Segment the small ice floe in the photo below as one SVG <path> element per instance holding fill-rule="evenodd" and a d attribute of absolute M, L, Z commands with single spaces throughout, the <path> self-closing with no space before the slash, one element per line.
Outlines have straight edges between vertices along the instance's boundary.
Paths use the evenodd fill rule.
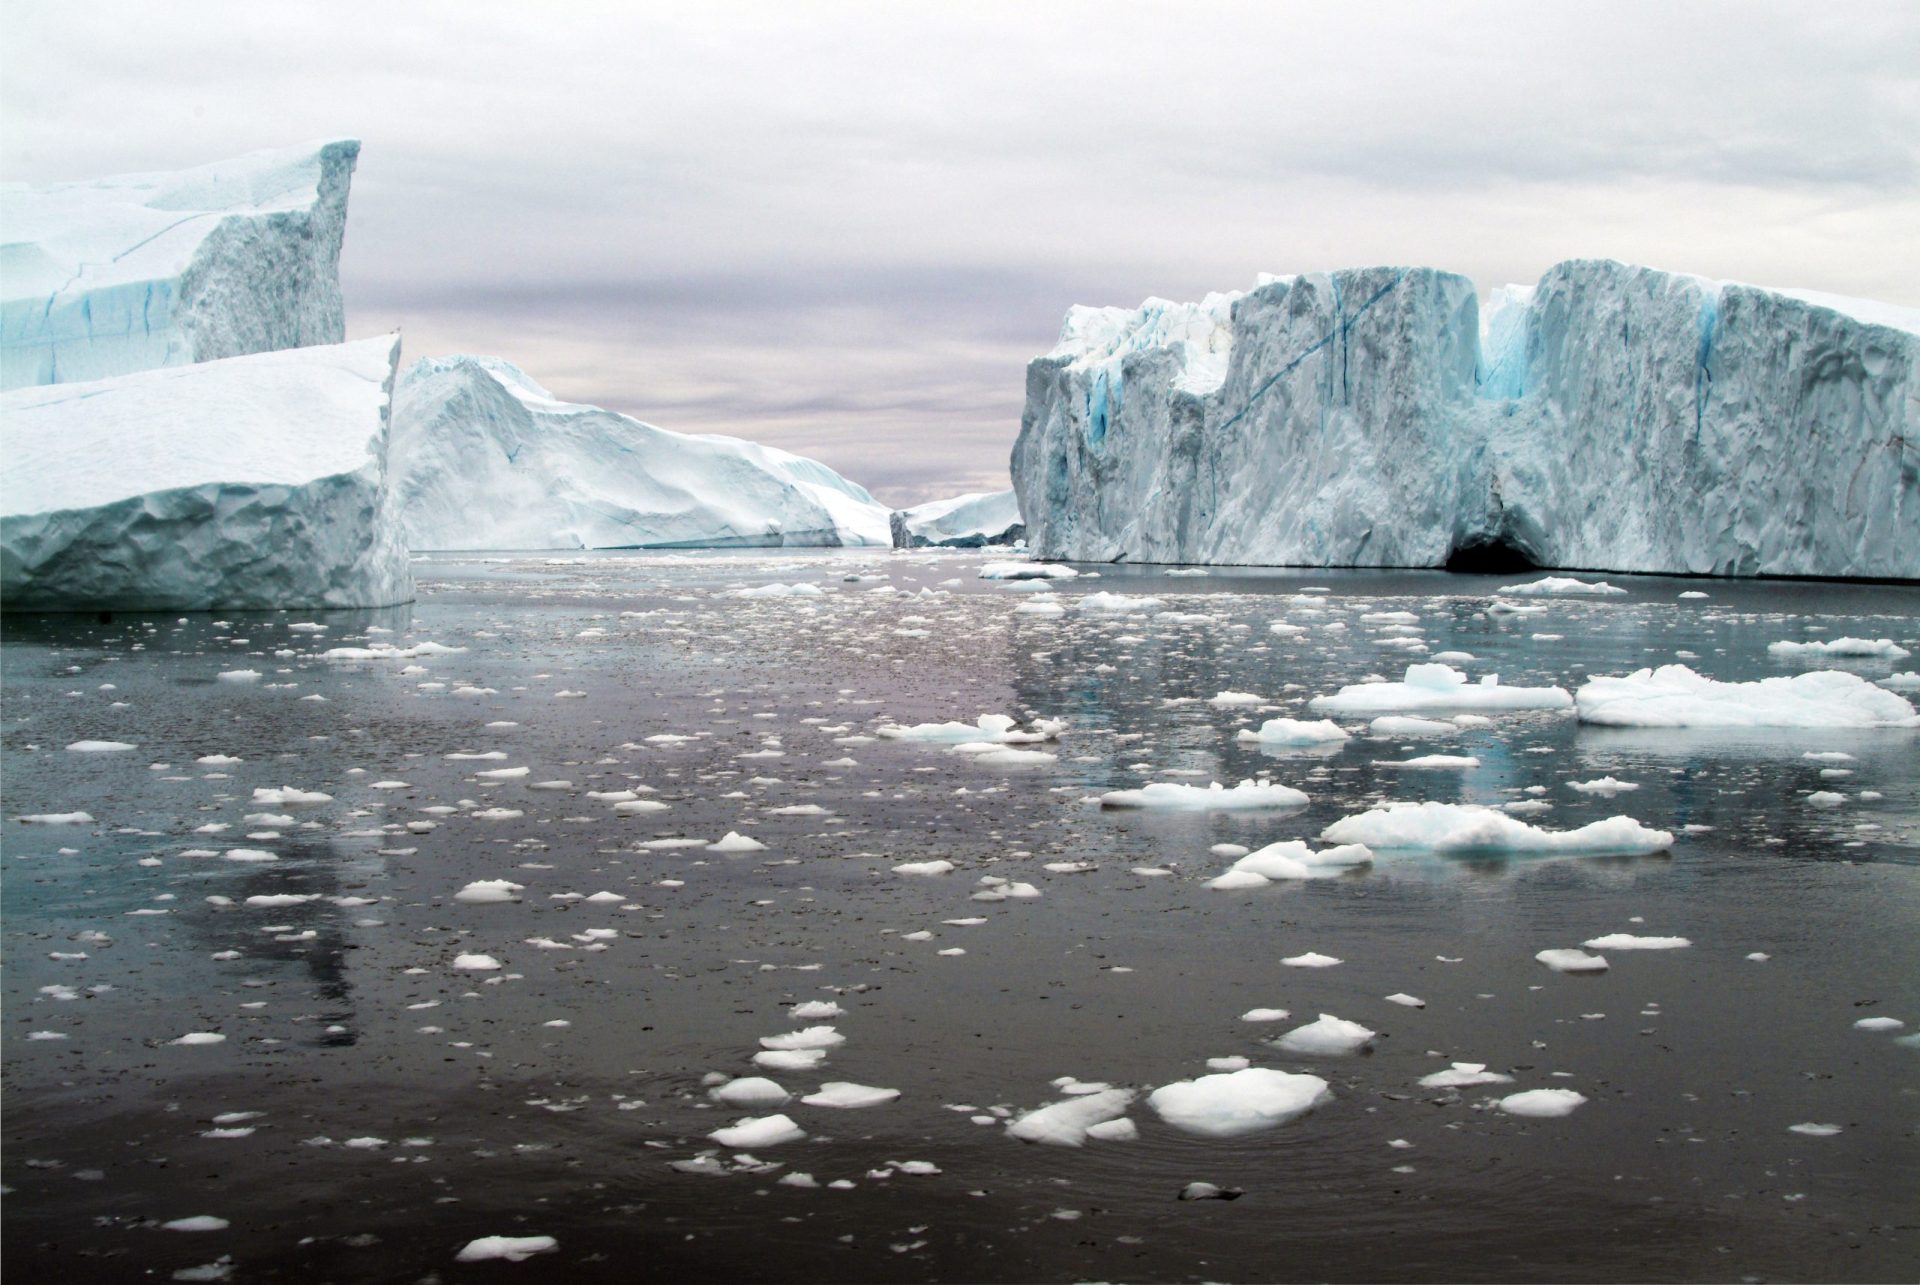
<path fill-rule="evenodd" d="M 256 787 L 251 794 L 252 803 L 258 806 L 288 807 L 293 806 L 315 806 L 333 801 L 333 796 L 319 791 L 304 791 L 288 785 L 276 788 Z"/>
<path fill-rule="evenodd" d="M 1575 948 L 1553 948 L 1536 952 L 1535 959 L 1553 971 L 1564 973 L 1595 973 L 1608 970 L 1610 965 L 1604 957 Z"/>
<path fill-rule="evenodd" d="M 1488 615 L 1498 618 L 1520 618 L 1547 614 L 1549 608 L 1543 604 L 1516 604 L 1495 598 L 1486 609 Z"/>
<path fill-rule="evenodd" d="M 730 1080 L 709 1090 L 709 1097 L 729 1106 L 760 1109 L 785 1105 L 791 1098 L 791 1094 L 776 1082 L 765 1077 L 749 1076 Z"/>
<path fill-rule="evenodd" d="M 829 1019 L 845 1015 L 845 1011 L 836 1001 L 803 1001 L 789 1010 L 789 1017 L 799 1020 L 810 1020 Z M 946 921 L 949 922 L 985 922 L 983 919 L 972 921 Z"/>
<path fill-rule="evenodd" d="M 1299 790 L 1273 783 L 1243 780 L 1229 789 L 1216 781 L 1204 787 L 1158 781 L 1137 789 L 1113 791 L 1098 796 L 1102 807 L 1117 809 L 1153 809 L 1185 811 L 1243 810 L 1294 808 L 1308 805 L 1309 797 Z"/>
<path fill-rule="evenodd" d="M 1349 739 L 1349 734 L 1331 720 L 1297 720 L 1283 717 L 1266 720 L 1257 730 L 1242 728 L 1236 734 L 1237 742 L 1272 747 L 1291 747 L 1336 745 Z"/>
<path fill-rule="evenodd" d="M 999 876 L 982 876 L 978 881 L 981 887 L 969 896 L 972 901 L 995 902 L 1011 899 L 1036 899 L 1042 895 L 1039 889 L 1031 883 L 1010 880 Z"/>
<path fill-rule="evenodd" d="M 1770 644 L 1767 649 L 1769 655 L 1779 658 L 1874 658 L 1899 659 L 1911 655 L 1910 650 L 1887 638 L 1869 640 L 1855 637 L 1842 637 L 1827 641 L 1812 641 L 1806 642 L 1780 641 Z"/>
<path fill-rule="evenodd" d="M 18 824 L 36 825 L 73 825 L 94 824 L 95 818 L 84 810 L 61 813 L 35 814 L 16 817 Z"/>
<path fill-rule="evenodd" d="M 1878 681 L 1880 685 L 1892 690 L 1909 691 L 1920 690 L 1920 672 L 1912 671 L 1901 671 Z"/>
<path fill-rule="evenodd" d="M 999 767 L 1046 764 L 1056 762 L 1058 756 L 1050 752 L 1012 748 L 988 742 L 974 742 L 952 746 L 950 752 L 967 755 L 970 761 L 979 766 Z"/>
<path fill-rule="evenodd" d="M 1844 805 L 1847 801 L 1847 795 L 1832 791 L 1814 791 L 1805 796 L 1804 802 L 1809 806 L 1826 809 L 1834 808 Z"/>
<path fill-rule="evenodd" d="M 768 850 L 766 845 L 756 840 L 730 830 L 722 839 L 706 845 L 706 851 L 730 854 L 749 853 Z"/>
<path fill-rule="evenodd" d="M 891 868 L 894 873 L 912 876 L 936 876 L 948 874 L 955 869 L 954 862 L 942 859 L 936 859 L 927 861 L 902 863 Z"/>
<path fill-rule="evenodd" d="M 1075 610 L 1087 614 L 1151 614 L 1164 608 L 1166 602 L 1159 598 L 1141 595 L 1130 595 L 1103 591 L 1083 596 L 1075 600 Z"/>
<path fill-rule="evenodd" d="M 1567 1116 L 1589 1099 L 1577 1092 L 1567 1089 L 1534 1089 L 1509 1095 L 1498 1100 L 1496 1104 L 1502 1111 L 1519 1116 L 1543 1118 Z"/>
<path fill-rule="evenodd" d="M 499 960 L 490 955 L 474 953 L 463 953 L 456 956 L 451 965 L 454 970 L 465 971 L 499 971 L 503 966 Z"/>
<path fill-rule="evenodd" d="M 1854 674 L 1830 670 L 1767 678 L 1752 682 L 1719 682 L 1702 676 L 1686 666 L 1674 664 L 1621 676 L 1590 679 L 1575 695 L 1581 722 L 1607 726 L 1725 728 L 1781 727 L 1836 728 L 1920 727 L 1920 715 L 1908 701 Z"/>
<path fill-rule="evenodd" d="M 825 591 L 818 585 L 807 583 L 785 583 L 775 582 L 759 586 L 731 591 L 721 596 L 744 599 L 810 597 L 824 596 Z"/>
<path fill-rule="evenodd" d="M 827 1050 L 820 1048 L 789 1050 L 764 1050 L 753 1055 L 751 1060 L 754 1065 L 764 1070 L 779 1071 L 805 1071 L 812 1070 L 825 1059 Z"/>
<path fill-rule="evenodd" d="M 1788 1131 L 1805 1136 L 1814 1137 L 1828 1137 L 1835 1136 L 1844 1131 L 1841 1125 L 1823 1123 L 1805 1122 L 1788 1126 Z"/>
<path fill-rule="evenodd" d="M 1637 783 L 1621 781 L 1609 775 L 1594 780 L 1579 782 L 1567 782 L 1568 788 L 1581 793 L 1609 797 L 1638 790 L 1641 786 Z"/>
<path fill-rule="evenodd" d="M 1220 892 L 1260 887 L 1277 880 L 1333 877 L 1349 869 L 1372 861 L 1372 851 L 1361 845 L 1343 845 L 1316 852 L 1301 840 L 1284 840 L 1239 857 L 1226 872 L 1207 882 L 1206 887 Z"/>
<path fill-rule="evenodd" d="M 457 902 L 470 905 L 508 903 L 519 900 L 518 894 L 526 890 L 524 886 L 505 879 L 471 881 L 455 893 L 453 899 Z"/>
<path fill-rule="evenodd" d="M 236 848 L 227 850 L 222 855 L 222 859 L 238 863 L 265 863 L 279 861 L 278 855 L 270 851 L 258 849 Z"/>
<path fill-rule="evenodd" d="M 171 1231 L 193 1233 L 221 1231 L 230 1228 L 230 1220 L 210 1215 L 199 1215 L 169 1220 L 161 1224 L 162 1229 Z"/>
<path fill-rule="evenodd" d="M 1384 768 L 1422 770 L 1464 770 L 1477 769 L 1481 764 L 1477 756 L 1435 755 L 1417 756 L 1406 760 L 1384 760 L 1375 762 L 1374 766 Z"/>
<path fill-rule="evenodd" d="M 1134 1097 L 1132 1090 L 1114 1088 L 1076 1096 L 1021 1114 L 1008 1125 L 1007 1135 L 1025 1142 L 1074 1147 L 1083 1146 L 1088 1139 L 1126 1140 L 1112 1135 L 1112 1131 L 1094 1132 L 1121 1120 Z"/>
<path fill-rule="evenodd" d="M 1434 1088 L 1460 1088 L 1497 1083 L 1512 1083 L 1512 1075 L 1488 1071 L 1484 1063 L 1454 1062 L 1447 1070 L 1431 1073 L 1416 1081 L 1421 1087 Z"/>
<path fill-rule="evenodd" d="M 232 683 L 248 683 L 257 682 L 262 676 L 260 671 L 252 669 L 237 669 L 218 672 L 215 677 L 217 681 Z"/>
<path fill-rule="evenodd" d="M 1006 715 L 990 714 L 980 716 L 973 725 L 955 722 L 917 724 L 908 726 L 889 724 L 877 728 L 877 734 L 883 738 L 932 743 L 956 744 L 977 743 L 999 745 L 1034 743 L 1056 739 L 1066 728 L 1065 720 L 1035 719 L 1029 729 L 1019 729 L 1017 720 Z"/>
<path fill-rule="evenodd" d="M 1368 728 L 1374 735 L 1388 737 L 1428 736 L 1457 734 L 1461 729 L 1455 722 L 1435 720 L 1403 715 L 1385 715 L 1371 720 Z"/>
<path fill-rule="evenodd" d="M 1340 1056 L 1356 1053 L 1366 1048 L 1377 1037 L 1377 1033 L 1357 1023 L 1322 1013 L 1317 1020 L 1288 1032 L 1271 1043 L 1284 1051 L 1305 1055 Z"/>
<path fill-rule="evenodd" d="M 1398 992 L 1384 997 L 1385 1001 L 1406 1007 L 1417 1008 L 1423 1008 L 1427 1005 L 1424 1000 L 1412 995 L 1402 992 Z"/>
<path fill-rule="evenodd" d="M 332 648 L 321 653 L 321 659 L 333 661 L 406 660 L 424 656 L 465 653 L 466 648 L 446 646 L 433 641 L 424 641 L 408 647 L 399 647 L 389 644 L 376 643 L 367 648 L 349 647 Z"/>
<path fill-rule="evenodd" d="M 1902 1028 L 1905 1024 L 1902 1020 L 1885 1016 L 1875 1016 L 1858 1019 L 1853 1024 L 1856 1029 L 1873 1032 L 1894 1030 Z"/>
<path fill-rule="evenodd" d="M 1526 597 L 1537 596 L 1601 596 L 1624 595 L 1627 591 L 1603 581 L 1586 582 L 1570 577 L 1547 576 L 1535 581 L 1500 587 L 1497 592 L 1506 595 Z"/>
<path fill-rule="evenodd" d="M 1015 608 L 1013 614 L 1024 616 L 1042 616 L 1046 617 L 1063 616 L 1066 608 L 1050 596 L 1044 600 L 1035 600 L 1023 602 Z"/>
<path fill-rule="evenodd" d="M 181 1036 L 168 1043 L 179 1046 L 206 1046 L 224 1043 L 228 1037 L 224 1034 L 213 1032 L 192 1032 Z"/>
<path fill-rule="evenodd" d="M 761 1037 L 759 1041 L 763 1048 L 774 1051 L 821 1051 L 833 1048 L 845 1043 L 846 1038 L 830 1025 L 814 1025 L 798 1031 L 775 1036 Z"/>
<path fill-rule="evenodd" d="M 537 1255 L 557 1250 L 558 1242 L 554 1237 L 541 1235 L 531 1236 L 494 1236 L 477 1237 L 461 1249 L 456 1256 L 457 1262 L 473 1262 L 499 1260 L 517 1263 Z"/>
<path fill-rule="evenodd" d="M 1641 936 L 1625 933 L 1616 933 L 1589 939 L 1581 944 L 1592 950 L 1665 950 L 1687 948 L 1692 944 L 1688 938 L 1675 936 Z"/>
<path fill-rule="evenodd" d="M 1209 1137 L 1232 1137 L 1275 1127 L 1333 1099 L 1326 1081 L 1316 1076 L 1259 1068 L 1249 1068 L 1174 1082 L 1155 1089 L 1147 1098 L 1148 1105 L 1169 1125 L 1189 1133 Z"/>
<path fill-rule="evenodd" d="M 803 1140 L 808 1135 L 790 1117 L 781 1113 L 760 1117 L 745 1117 L 731 1126 L 712 1131 L 706 1136 L 725 1147 L 738 1150 L 762 1148 Z"/>
<path fill-rule="evenodd" d="M 1410 710 L 1490 710 L 1503 711 L 1571 708 L 1575 700 L 1564 688 L 1500 686 L 1498 674 L 1485 675 L 1477 684 L 1469 684 L 1466 675 L 1446 664 L 1427 663 L 1407 666 L 1402 682 L 1364 683 L 1345 686 L 1335 695 L 1315 697 L 1308 706 L 1317 712 L 1351 715 L 1367 715 Z"/>
<path fill-rule="evenodd" d="M 1074 568 L 1058 564 L 1038 562 L 1002 561 L 984 564 L 978 573 L 978 578 L 992 580 L 1066 579 L 1076 578 L 1080 573 Z"/>
<path fill-rule="evenodd" d="M 1258 1007 L 1248 1010 L 1240 1015 L 1240 1020 L 1252 1022 L 1269 1022 L 1285 1020 L 1290 1016 L 1289 1011 L 1285 1009 L 1262 1007 Z"/>
<path fill-rule="evenodd" d="M 1230 691 L 1221 691 L 1208 700 L 1208 704 L 1215 707 L 1256 706 L 1267 703 L 1266 698 L 1253 693 Z"/>
<path fill-rule="evenodd" d="M 132 751 L 138 748 L 136 744 L 107 740 L 79 740 L 66 745 L 66 751 L 80 753 L 107 753 Z"/>
<path fill-rule="evenodd" d="M 1429 851 L 1444 855 L 1645 855 L 1669 849 L 1674 841 L 1672 833 L 1648 828 L 1628 817 L 1616 816 L 1569 831 L 1551 831 L 1532 826 L 1495 809 L 1476 804 L 1394 803 L 1336 821 L 1322 831 L 1321 838 L 1332 842 L 1364 845 L 1374 850 Z"/>
<path fill-rule="evenodd" d="M 818 1091 L 800 1099 L 805 1105 L 845 1109 L 860 1109 L 886 1104 L 900 1098 L 900 1090 L 862 1085 L 843 1081 L 830 1081 L 823 1083 Z"/>
<path fill-rule="evenodd" d="M 1315 952 L 1307 952 L 1302 954 L 1284 958 L 1280 961 L 1283 966 L 1302 968 L 1324 968 L 1336 966 L 1342 963 L 1342 959 Z"/>

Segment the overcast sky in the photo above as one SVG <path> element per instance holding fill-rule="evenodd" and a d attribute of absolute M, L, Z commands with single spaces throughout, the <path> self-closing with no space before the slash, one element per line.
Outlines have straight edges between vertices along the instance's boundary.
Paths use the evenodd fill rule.
<path fill-rule="evenodd" d="M 1607 256 L 1717 276 L 1920 304 L 1920 4 L 1609 4 L 730 4 L 110 3 L 0 1 L 0 178 L 38 182 L 192 165 L 258 148 L 341 135 L 363 139 L 342 266 L 350 338 L 402 326 L 409 356 L 468 351 L 506 356 L 563 397 L 609 406 L 676 430 L 730 432 L 818 457 L 895 504 L 1005 485 L 1029 358 L 1050 348 L 1070 303 L 1128 304 L 1249 286 L 1256 274 L 1390 263 L 1449 267 L 1487 287 L 1532 279 L 1559 258 Z"/>

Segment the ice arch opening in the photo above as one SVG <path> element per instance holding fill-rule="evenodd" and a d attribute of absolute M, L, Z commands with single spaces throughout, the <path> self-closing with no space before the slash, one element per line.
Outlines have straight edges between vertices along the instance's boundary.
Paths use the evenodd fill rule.
<path fill-rule="evenodd" d="M 1515 536 L 1504 534 L 1480 537 L 1455 545 L 1443 565 L 1443 569 L 1452 573 L 1512 575 L 1541 569 L 1541 565 Z"/>

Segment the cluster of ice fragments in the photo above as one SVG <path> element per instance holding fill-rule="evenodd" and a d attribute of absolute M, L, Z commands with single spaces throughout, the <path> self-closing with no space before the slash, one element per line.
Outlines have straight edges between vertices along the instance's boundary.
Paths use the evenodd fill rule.
<path fill-rule="evenodd" d="M 1016 543 L 1025 536 L 1016 494 L 1011 489 L 992 493 L 970 493 L 897 511 L 891 515 L 893 545 L 900 548 L 936 546 L 970 548 Z"/>
<path fill-rule="evenodd" d="M 1265 279 L 1247 294 L 1214 294 L 1197 305 L 1150 300 L 1139 309 L 1073 308 L 1056 349 L 1029 365 L 1027 402 L 1012 467 L 1030 544 L 1041 556 L 1091 561 L 1435 567 L 1491 550 L 1541 566 L 1654 572 L 1920 578 L 1920 316 L 1905 308 L 1709 280 L 1605 261 L 1572 260 L 1552 267 L 1535 287 L 1498 291 L 1483 313 L 1466 278 L 1429 268 L 1371 268 Z"/>

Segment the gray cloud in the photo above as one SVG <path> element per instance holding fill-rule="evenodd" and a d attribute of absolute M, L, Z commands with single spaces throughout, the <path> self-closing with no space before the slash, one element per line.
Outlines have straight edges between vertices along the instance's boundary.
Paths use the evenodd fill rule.
<path fill-rule="evenodd" d="M 1722 276 L 1920 303 L 1920 13 L 1898 2 L 1813 9 L 1780 4 L 1440 5 L 569 5 L 548 13 L 509 4 L 94 5 L 7 0 L 0 58 L 0 171 L 29 182 L 183 165 L 300 139 L 352 133 L 365 141 L 343 269 L 353 334 L 403 323 L 410 352 L 488 351 L 513 359 L 561 395 L 613 406 L 683 430 L 729 432 L 815 454 L 897 502 L 1003 482 L 1029 356 L 1050 346 L 1067 303 L 1126 303 L 1247 285 L 1255 274 L 1381 262 L 1437 263 L 1491 284 L 1530 279 L 1559 257 L 1607 255 Z"/>

